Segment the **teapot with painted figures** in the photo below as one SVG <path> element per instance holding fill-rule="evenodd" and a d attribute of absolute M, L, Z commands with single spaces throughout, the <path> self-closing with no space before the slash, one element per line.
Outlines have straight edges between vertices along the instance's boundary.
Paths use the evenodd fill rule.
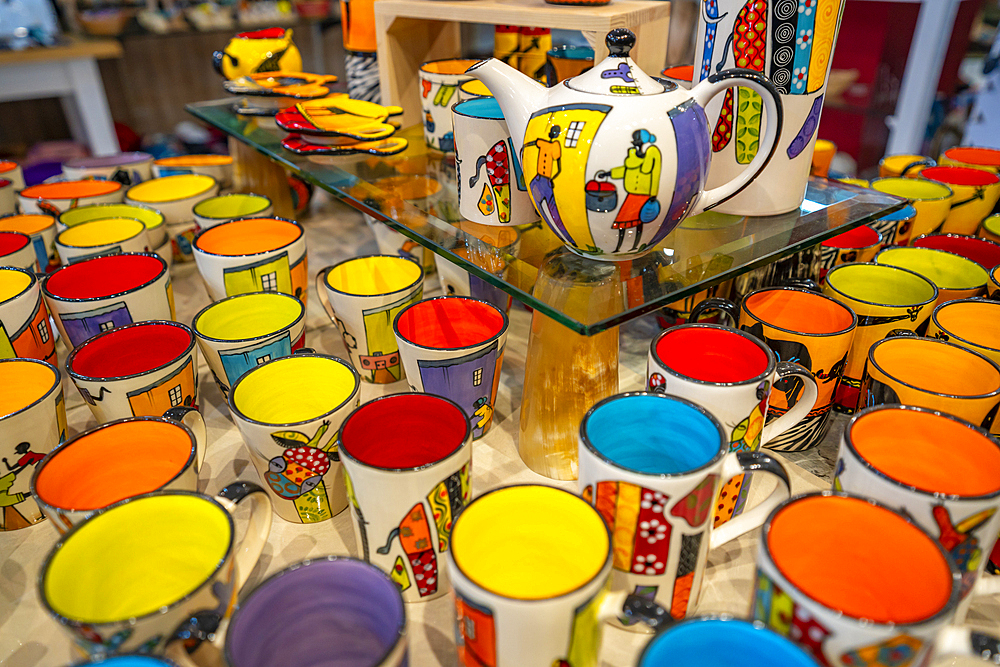
<path fill-rule="evenodd" d="M 548 89 L 497 59 L 487 59 L 471 67 L 467 73 L 483 81 L 498 100 L 513 141 L 520 154 L 525 183 L 542 219 L 567 246 L 583 256 L 612 261 L 636 258 L 651 250 L 686 217 L 708 210 L 736 195 L 758 175 L 773 155 L 782 126 L 782 110 L 778 91 L 762 74 L 748 69 L 731 69 L 714 74 L 689 90 L 643 73 L 628 55 L 636 41 L 633 32 L 621 28 L 610 31 L 605 39 L 611 55 L 590 70 Z M 736 86 L 747 91 L 738 98 L 762 116 L 763 133 L 742 138 L 753 157 L 740 175 L 718 188 L 704 190 L 711 157 L 710 128 L 704 109 L 711 97 Z"/>

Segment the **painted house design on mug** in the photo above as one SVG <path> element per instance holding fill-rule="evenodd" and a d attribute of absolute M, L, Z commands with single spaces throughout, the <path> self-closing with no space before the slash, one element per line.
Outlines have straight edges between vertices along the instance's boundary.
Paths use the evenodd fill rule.
<path fill-rule="evenodd" d="M 437 361 L 425 360 L 417 360 L 424 392 L 446 396 L 457 402 L 470 416 L 474 439 L 481 437 L 492 421 L 494 411 L 490 398 L 495 395 L 495 387 L 499 380 L 503 357 L 504 348 L 498 348 L 498 342 L 494 341 L 492 345 L 462 357 Z"/>
<path fill-rule="evenodd" d="M 223 276 L 226 294 L 230 296 L 259 291 L 279 292 L 292 295 L 302 300 L 307 289 L 308 277 L 307 261 L 305 253 L 292 265 L 286 251 L 279 255 L 244 265 L 223 269 Z"/>
<path fill-rule="evenodd" d="M 34 309 L 27 319 L 12 333 L 7 331 L 3 322 L 0 322 L 0 358 L 12 358 L 16 357 L 40 359 L 50 363 L 55 363 L 55 341 L 51 334 L 48 311 L 44 306 L 42 298 L 38 298 Z"/>
<path fill-rule="evenodd" d="M 134 323 L 133 318 L 125 301 L 120 301 L 91 310 L 60 314 L 59 318 L 74 348 L 98 334 L 118 327 Z M 168 280 L 165 287 L 171 315 L 175 314 L 174 297 L 172 283 Z"/>
<path fill-rule="evenodd" d="M 332 423 L 325 419 L 312 436 L 298 431 L 288 430 L 271 433 L 271 439 L 286 450 L 280 455 L 269 460 L 265 481 L 279 497 L 292 501 L 302 523 L 320 522 L 333 516 L 323 476 L 330 470 L 333 461 L 340 461 L 338 450 L 339 431 L 333 433 L 324 445 L 319 445 Z"/>
<path fill-rule="evenodd" d="M 360 364 L 359 373 L 373 383 L 391 383 L 402 379 L 402 369 L 398 346 L 391 324 L 400 311 L 407 306 L 422 299 L 422 288 L 414 293 L 394 303 L 362 311 L 367 343 L 367 354 L 359 354 Z M 349 350 L 358 350 L 357 338 L 348 331 L 341 320 L 337 318 L 336 322 L 342 334 L 345 345 Z"/>
<path fill-rule="evenodd" d="M 191 358 L 184 365 L 168 376 L 148 385 L 127 393 L 127 397 L 133 416 L 159 415 L 174 407 L 195 407 L 195 397 L 198 380 L 197 371 Z M 88 404 L 95 405 L 103 400 L 105 393 L 111 393 L 105 387 L 101 386 L 97 395 L 85 387 L 77 385 L 81 395 Z"/>
<path fill-rule="evenodd" d="M 231 349 L 219 352 L 220 360 L 230 385 L 248 370 L 273 359 L 288 356 L 293 352 L 304 347 L 305 330 L 294 343 L 290 340 L 290 335 L 286 332 L 280 336 L 244 347 Z M 228 390 L 218 377 L 214 377 L 224 397 L 228 395 Z"/>

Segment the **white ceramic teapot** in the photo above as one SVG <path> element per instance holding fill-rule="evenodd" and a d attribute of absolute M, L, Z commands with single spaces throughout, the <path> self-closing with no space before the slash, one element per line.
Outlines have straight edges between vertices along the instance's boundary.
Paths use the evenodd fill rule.
<path fill-rule="evenodd" d="M 779 93 L 762 74 L 748 69 L 733 69 L 717 73 L 688 91 L 644 74 L 628 55 L 636 40 L 632 31 L 621 28 L 610 31 L 605 39 L 611 55 L 589 71 L 548 89 L 496 59 L 482 60 L 467 71 L 485 83 L 498 100 L 522 164 L 531 197 L 542 218 L 559 238 L 579 254 L 602 260 L 628 260 L 645 254 L 688 216 L 708 210 L 736 195 L 756 177 L 773 155 L 783 123 Z M 739 101 L 766 114 L 763 135 L 738 137 L 754 156 L 740 175 L 724 185 L 707 191 L 703 189 L 711 158 L 710 129 L 704 108 L 712 97 L 732 87 L 741 87 Z"/>

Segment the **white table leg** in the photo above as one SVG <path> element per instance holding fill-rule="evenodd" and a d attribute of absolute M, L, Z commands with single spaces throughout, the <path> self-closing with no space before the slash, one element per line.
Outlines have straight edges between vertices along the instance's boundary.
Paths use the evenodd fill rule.
<path fill-rule="evenodd" d="M 97 64 L 93 59 L 68 60 L 65 64 L 70 77 L 77 111 L 85 133 L 85 139 L 89 146 L 93 155 L 100 156 L 118 153 L 120 149 Z M 71 128 L 75 121 L 70 120 Z"/>

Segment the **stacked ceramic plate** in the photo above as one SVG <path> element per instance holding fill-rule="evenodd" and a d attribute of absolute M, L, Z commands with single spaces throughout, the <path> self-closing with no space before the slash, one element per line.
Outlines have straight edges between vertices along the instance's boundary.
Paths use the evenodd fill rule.
<path fill-rule="evenodd" d="M 277 113 L 275 120 L 278 127 L 290 133 L 282 143 L 287 150 L 304 155 L 343 155 L 361 153 L 380 155 L 392 155 L 404 151 L 408 144 L 406 139 L 393 136 L 399 126 L 389 121 L 390 117 L 402 115 L 402 108 L 394 106 L 386 106 L 366 101 L 353 99 L 344 93 L 322 99 L 300 102 Z"/>
<path fill-rule="evenodd" d="M 235 113 L 246 116 L 274 117 L 281 109 L 303 102 L 322 99 L 330 95 L 329 85 L 337 80 L 337 76 L 297 72 L 264 72 L 241 77 L 226 81 L 222 84 L 228 93 L 241 96 L 240 100 L 234 104 L 233 109 Z"/>

